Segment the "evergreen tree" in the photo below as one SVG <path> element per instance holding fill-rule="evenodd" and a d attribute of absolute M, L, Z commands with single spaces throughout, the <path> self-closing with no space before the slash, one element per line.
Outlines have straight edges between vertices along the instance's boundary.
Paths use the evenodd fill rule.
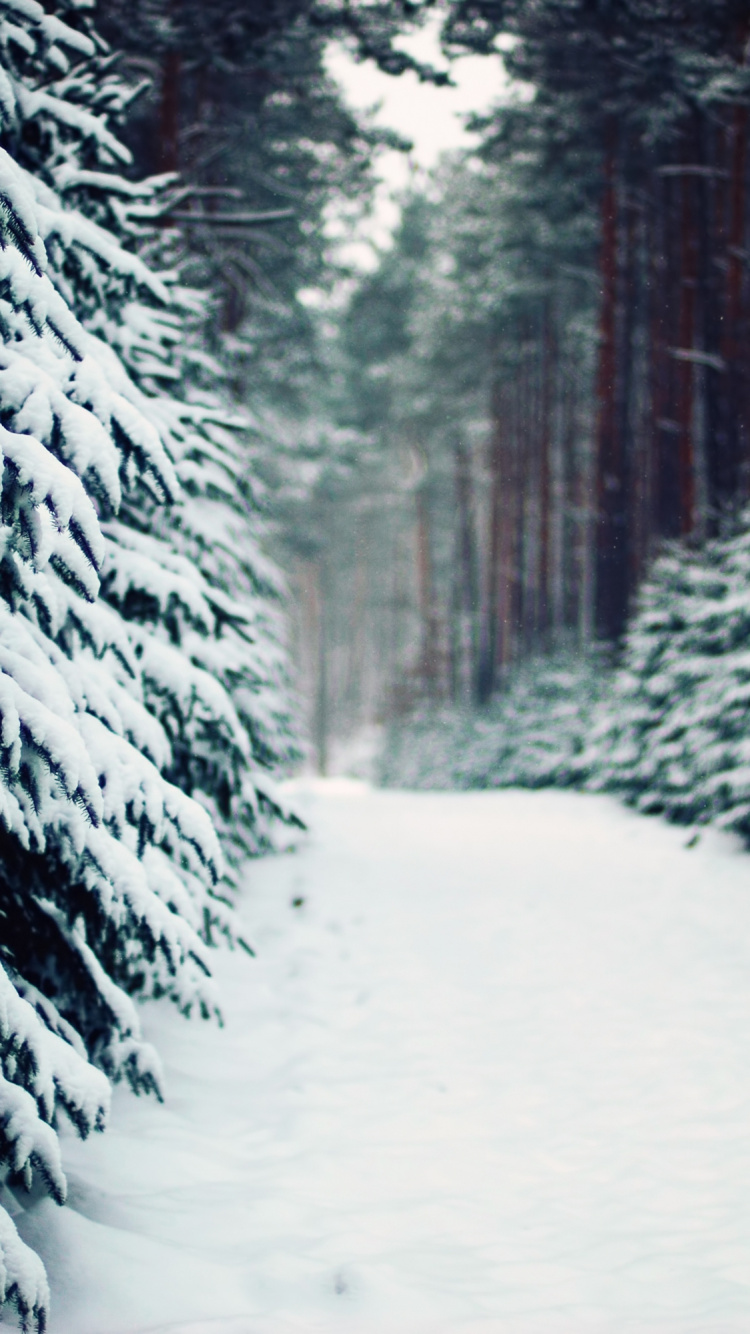
<path fill-rule="evenodd" d="M 591 788 L 615 791 L 645 813 L 660 813 L 684 825 L 713 823 L 750 838 L 750 796 L 747 712 L 750 695 L 750 601 L 747 594 L 750 565 L 750 535 L 746 527 L 733 538 L 711 542 L 700 553 L 676 545 L 656 563 L 641 592 L 638 611 L 628 632 L 621 667 L 602 705 L 579 765 L 579 775 Z"/>
<path fill-rule="evenodd" d="M 141 174 L 180 171 L 180 188 L 169 204 L 168 215 L 177 228 L 183 271 L 218 293 L 213 322 L 214 347 L 237 357 L 233 380 L 237 399 L 249 383 L 254 404 L 265 390 L 278 406 L 294 404 L 300 369 L 314 356 L 315 335 L 309 315 L 298 299 L 300 289 L 330 285 L 333 269 L 322 226 L 332 198 L 364 201 L 370 190 L 369 165 L 373 145 L 390 137 L 360 123 L 346 107 L 325 66 L 325 49 L 331 38 L 346 40 L 360 58 L 372 58 L 393 72 L 412 67 L 423 77 L 441 78 L 392 45 L 400 32 L 419 23 L 429 6 L 394 0 L 359 7 L 328 0 L 290 0 L 270 6 L 261 0 L 205 6 L 192 0 L 139 0 L 134 4 L 101 0 L 103 30 L 140 78 L 146 68 L 151 80 L 125 132 Z"/>
<path fill-rule="evenodd" d="M 102 166 L 90 145 L 56 144 L 43 129 L 29 145 L 22 135 L 15 151 L 40 180 L 64 188 L 68 232 L 74 216 L 79 233 L 70 244 L 50 247 L 55 280 L 83 323 L 117 352 L 130 377 L 122 387 L 153 424 L 168 449 L 182 486 L 181 502 L 166 509 L 141 489 L 130 488 L 117 516 L 105 525 L 110 544 L 102 592 L 130 624 L 129 637 L 142 665 L 148 705 L 165 727 L 171 746 L 167 777 L 191 794 L 198 792 L 239 857 L 267 845 L 271 832 L 268 816 L 282 813 L 271 793 L 268 767 L 294 754 L 278 611 L 279 577 L 258 545 L 262 522 L 248 482 L 250 421 L 230 407 L 221 367 L 202 350 L 206 300 L 174 283 L 156 279 L 135 252 L 163 262 L 174 257 L 155 224 L 163 206 L 164 182 L 133 182 Z M 67 76 L 66 95 L 90 113 L 120 120 L 133 95 L 111 71 L 111 57 L 102 52 Z M 111 259 L 113 233 L 120 243 L 119 262 Z"/>
<path fill-rule="evenodd" d="M 118 174 L 129 158 L 107 119 L 125 108 L 129 94 L 108 68 L 106 54 L 76 0 L 51 16 L 34 0 L 3 0 L 0 9 L 0 226 L 0 436 L 2 470 L 0 823 L 1 1009 L 0 1146 L 5 1210 L 0 1211 L 0 1297 L 17 1305 L 23 1324 L 45 1325 L 49 1295 L 40 1262 L 19 1239 L 11 1219 L 32 1179 L 61 1203 L 66 1193 L 54 1126 L 64 1111 L 82 1136 L 106 1123 L 109 1079 L 127 1078 L 135 1091 L 160 1091 L 159 1059 L 142 1039 L 133 997 L 170 996 L 184 1012 L 218 1012 L 204 947 L 216 930 L 237 938 L 221 886 L 223 859 L 206 805 L 228 824 L 264 800 L 252 766 L 275 752 L 277 723 L 260 687 L 277 669 L 277 650 L 262 648 L 269 616 L 246 597 L 249 580 L 267 591 L 276 576 L 262 564 L 254 537 L 226 528 L 226 518 L 239 510 L 233 484 L 238 465 L 225 407 L 202 400 L 182 406 L 163 391 L 183 374 L 168 352 L 183 328 L 166 283 L 135 254 L 136 226 L 154 216 L 153 191 Z M 213 499 L 218 542 L 201 551 L 204 573 L 193 564 L 202 535 L 186 501 L 178 518 L 159 523 L 156 508 L 180 495 L 179 471 L 187 489 Z M 245 841 L 258 845 L 266 835 L 258 822 Z M 249 660 L 243 643 L 257 641 Z"/>

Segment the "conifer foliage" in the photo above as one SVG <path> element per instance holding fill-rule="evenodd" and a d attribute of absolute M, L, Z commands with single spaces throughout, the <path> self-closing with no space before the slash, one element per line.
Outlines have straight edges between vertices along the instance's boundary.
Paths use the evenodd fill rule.
<path fill-rule="evenodd" d="M 579 785 L 586 748 L 595 727 L 600 724 L 602 685 L 607 679 L 594 655 L 589 661 L 567 653 L 526 662 L 509 681 L 506 690 L 482 711 L 454 706 L 417 714 L 392 726 L 379 761 L 379 778 L 385 785 L 421 789 L 473 789 L 565 787 Z"/>
<path fill-rule="evenodd" d="M 641 593 L 640 606 L 628 633 L 621 665 L 580 761 L 580 775 L 590 788 L 614 790 L 645 813 L 660 813 L 681 824 L 713 824 L 734 830 L 746 839 L 750 833 L 750 745 L 747 729 L 747 710 L 750 699 L 750 604 L 747 593 L 750 564 L 750 537 L 746 526 L 734 538 L 712 541 L 700 552 L 676 546 L 656 563 Z"/>
<path fill-rule="evenodd" d="M 112 129 L 129 98 L 88 20 L 86 0 L 72 0 L 48 14 L 36 0 L 0 0 L 0 419 L 2 538 L 0 561 L 0 1132 L 0 1299 L 14 1303 L 24 1326 L 44 1329 L 50 1297 L 41 1261 L 21 1242 L 11 1217 L 32 1181 L 62 1203 L 66 1188 L 54 1126 L 64 1111 L 82 1136 L 105 1125 L 110 1081 L 125 1077 L 135 1091 L 160 1091 L 159 1059 L 142 1039 L 134 996 L 169 996 L 185 1012 L 218 1013 L 204 946 L 216 929 L 236 939 L 225 893 L 223 860 L 211 812 L 230 824 L 244 814 L 252 824 L 243 847 L 263 842 L 258 810 L 273 811 L 273 799 L 252 773 L 276 754 L 283 710 L 263 688 L 279 670 L 279 650 L 262 648 L 272 615 L 260 605 L 275 583 L 252 538 L 241 539 L 234 482 L 238 468 L 228 411 L 205 394 L 182 406 L 165 388 L 185 378 L 171 351 L 183 336 L 168 287 L 137 255 L 131 243 L 153 214 L 153 190 L 117 175 L 129 158 Z M 211 498 L 215 524 L 234 512 L 235 533 L 223 527 L 212 545 L 198 527 L 190 494 Z"/>

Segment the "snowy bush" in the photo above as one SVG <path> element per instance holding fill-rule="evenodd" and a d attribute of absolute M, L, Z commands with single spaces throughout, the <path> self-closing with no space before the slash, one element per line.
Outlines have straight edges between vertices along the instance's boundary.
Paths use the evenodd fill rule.
<path fill-rule="evenodd" d="M 239 465 L 228 410 L 202 400 L 182 405 L 164 389 L 185 378 L 169 351 L 182 336 L 167 281 L 150 271 L 132 246 L 157 209 L 158 183 L 136 186 L 116 174 L 128 157 L 107 121 L 128 102 L 86 17 L 85 0 L 47 12 L 34 0 L 0 0 L 0 448 L 2 452 L 0 572 L 0 1167 L 5 1210 L 0 1210 L 0 1300 L 14 1302 L 24 1326 L 44 1327 L 49 1295 L 41 1263 L 20 1239 L 10 1216 L 32 1182 L 62 1203 L 66 1190 L 54 1125 L 63 1111 L 82 1136 L 106 1123 L 110 1079 L 127 1078 L 134 1090 L 160 1091 L 159 1059 L 142 1039 L 134 996 L 169 996 L 184 1012 L 217 1013 L 205 946 L 216 930 L 236 938 L 223 889 L 224 864 L 210 812 L 237 829 L 235 852 L 262 844 L 274 802 L 259 767 L 283 748 L 275 739 L 287 720 L 273 686 L 282 673 L 278 647 L 263 648 L 274 613 L 260 605 L 275 588 L 275 574 L 264 565 L 235 487 Z"/>
<path fill-rule="evenodd" d="M 581 775 L 590 787 L 618 792 L 643 812 L 663 813 L 670 819 L 689 824 L 712 822 L 750 837 L 750 533 L 746 528 L 735 537 L 714 542 L 698 553 L 676 547 L 656 563 L 641 595 L 639 609 L 628 634 L 622 665 L 581 760 Z"/>
<path fill-rule="evenodd" d="M 380 778 L 386 785 L 413 788 L 495 788 L 515 785 L 533 788 L 552 785 L 569 785 L 577 779 L 581 756 L 591 729 L 603 678 L 593 662 L 564 657 L 536 660 L 519 667 L 509 679 L 505 690 L 483 711 L 450 708 L 422 713 L 389 729 L 380 762 Z"/>

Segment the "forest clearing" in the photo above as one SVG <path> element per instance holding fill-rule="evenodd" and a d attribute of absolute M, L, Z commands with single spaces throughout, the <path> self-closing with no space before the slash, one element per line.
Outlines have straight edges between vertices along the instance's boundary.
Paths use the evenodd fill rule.
<path fill-rule="evenodd" d="M 750 912 L 746 858 L 735 837 L 708 832 L 694 847 L 685 831 L 629 813 L 611 798 L 563 793 L 384 794 L 349 779 L 298 784 L 296 798 L 315 831 L 298 853 L 260 864 L 240 906 L 259 957 L 224 952 L 215 963 L 228 1021 L 222 1030 L 185 1024 L 163 1007 L 149 1007 L 144 1026 L 165 1056 L 166 1106 L 117 1092 L 110 1130 L 94 1142 L 62 1141 L 70 1207 L 40 1201 L 21 1220 L 22 1234 L 43 1256 L 56 1296 L 54 1334 L 569 1334 L 572 1330 L 603 1334 L 741 1334 L 750 1320 L 750 1052 Z"/>

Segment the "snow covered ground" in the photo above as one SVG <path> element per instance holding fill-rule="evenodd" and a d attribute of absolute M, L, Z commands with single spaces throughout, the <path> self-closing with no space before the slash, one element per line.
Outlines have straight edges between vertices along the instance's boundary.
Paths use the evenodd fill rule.
<path fill-rule="evenodd" d="M 65 1140 L 72 1199 L 63 1211 L 44 1200 L 25 1213 L 19 1227 L 46 1260 L 53 1288 L 52 1334 L 514 1334 L 747 1331 L 750 1327 L 750 858 L 730 839 L 713 833 L 687 849 L 688 832 L 632 815 L 607 798 L 558 793 L 403 794 L 332 779 L 301 793 L 314 832 L 303 852 L 253 866 L 243 910 L 259 959 L 226 953 L 215 958 L 228 1021 L 222 1032 L 153 1006 L 146 1022 L 164 1057 L 169 1097 L 163 1108 L 118 1090 L 110 1132 L 86 1144 Z"/>

